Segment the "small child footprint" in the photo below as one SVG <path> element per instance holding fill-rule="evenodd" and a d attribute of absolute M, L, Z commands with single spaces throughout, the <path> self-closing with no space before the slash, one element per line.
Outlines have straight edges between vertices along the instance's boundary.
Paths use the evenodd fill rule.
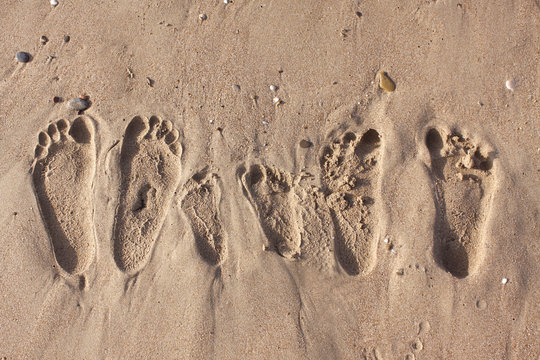
<path fill-rule="evenodd" d="M 227 251 L 225 236 L 220 216 L 219 207 L 221 199 L 221 183 L 219 177 L 214 173 L 209 173 L 209 169 L 205 168 L 191 178 L 185 186 L 186 194 L 182 201 L 181 206 L 190 221 L 195 238 L 196 244 L 200 254 L 206 261 L 212 265 L 218 265 L 222 263 L 226 257 Z"/>
<path fill-rule="evenodd" d="M 445 269 L 458 278 L 464 278 L 476 271 L 481 261 L 484 252 L 482 230 L 488 210 L 487 201 L 491 194 L 491 169 L 493 165 L 492 157 L 481 150 L 479 146 L 455 131 L 442 135 L 439 130 L 432 128 L 426 133 L 425 142 L 430 154 L 430 163 L 428 167 L 434 184 L 434 199 L 437 210 L 434 234 L 434 248 L 435 258 Z"/>
<path fill-rule="evenodd" d="M 297 222 L 296 212 L 293 206 L 293 198 L 294 194 L 292 190 L 293 180 L 291 175 L 269 166 L 259 165 L 252 165 L 249 170 L 242 175 L 242 183 L 247 192 L 250 201 L 253 205 L 256 211 L 264 231 L 272 246 L 285 258 L 295 258 L 300 252 L 301 240 Z"/>
<path fill-rule="evenodd" d="M 52 243 L 56 261 L 67 273 L 75 275 L 83 273 L 89 267 L 93 260 L 95 252 L 95 239 L 93 223 L 92 189 L 96 165 L 96 151 L 94 139 L 94 129 L 92 123 L 86 117 L 77 117 L 71 125 L 65 120 L 60 120 L 49 125 L 47 131 L 40 132 L 38 139 L 38 144 L 35 150 L 35 164 L 33 170 L 33 182 L 34 190 L 43 220 Z"/>
<path fill-rule="evenodd" d="M 378 218 L 374 210 L 376 199 L 377 185 L 380 173 L 380 151 L 381 139 L 379 133 L 373 129 L 369 129 L 360 137 L 352 132 L 345 133 L 341 139 L 336 140 L 329 146 L 322 149 L 321 163 L 324 189 L 328 205 L 331 211 L 336 229 L 335 247 L 338 260 L 346 272 L 351 275 L 368 274 L 375 265 L 377 244 L 376 231 L 378 224 Z"/>
<path fill-rule="evenodd" d="M 119 203 L 116 215 L 114 229 L 114 250 L 115 260 L 118 266 L 122 271 L 133 274 L 141 270 L 147 262 L 163 224 L 167 212 L 180 179 L 181 159 L 182 147 L 178 140 L 179 134 L 170 121 L 162 121 L 154 115 L 148 120 L 136 115 L 126 129 L 120 156 L 121 184 Z"/>

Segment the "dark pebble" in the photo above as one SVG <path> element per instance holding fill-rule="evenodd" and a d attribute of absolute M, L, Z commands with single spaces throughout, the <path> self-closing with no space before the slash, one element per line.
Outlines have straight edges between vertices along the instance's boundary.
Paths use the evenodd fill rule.
<path fill-rule="evenodd" d="M 30 61 L 30 54 L 29 54 L 25 52 L 21 51 L 16 53 L 16 60 L 22 63 L 26 63 Z"/>
<path fill-rule="evenodd" d="M 42 37 L 41 35 L 40 42 L 43 46 L 44 45 L 50 40 L 44 35 Z"/>
<path fill-rule="evenodd" d="M 90 105 L 88 101 L 77 97 L 78 98 L 74 98 L 68 102 L 68 106 L 72 109 L 79 111 L 82 111 L 88 108 Z"/>
<path fill-rule="evenodd" d="M 69 35 L 65 35 L 63 39 L 64 42 L 67 43 L 70 41 L 70 37 Z"/>
<path fill-rule="evenodd" d="M 59 103 L 63 101 L 64 100 L 60 97 L 56 96 L 53 97 L 53 102 L 55 103 Z"/>
<path fill-rule="evenodd" d="M 301 148 L 308 148 L 312 146 L 312 143 L 310 141 L 306 140 L 302 139 L 304 140 L 301 140 L 299 144 Z"/>

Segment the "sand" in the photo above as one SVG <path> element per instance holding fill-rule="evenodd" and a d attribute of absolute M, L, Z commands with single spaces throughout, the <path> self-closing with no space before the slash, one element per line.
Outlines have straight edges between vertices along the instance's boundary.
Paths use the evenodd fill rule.
<path fill-rule="evenodd" d="M 47 0 L 3 1 L 0 10 L 2 22 L 0 102 L 0 195 L 1 245 L 0 359 L 538 359 L 540 355 L 540 123 L 540 4 L 536 1 L 246 1 L 169 1 L 151 2 L 59 0 L 55 8 Z M 80 96 L 90 102 L 88 110 L 70 109 L 69 101 Z M 14 58 L 18 50 L 30 53 L 30 61 L 22 64 Z"/>

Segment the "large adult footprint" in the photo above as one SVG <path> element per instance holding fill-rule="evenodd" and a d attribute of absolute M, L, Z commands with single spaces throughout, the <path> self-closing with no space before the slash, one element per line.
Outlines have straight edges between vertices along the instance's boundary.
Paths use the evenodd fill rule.
<path fill-rule="evenodd" d="M 296 217 L 296 212 L 292 204 L 293 202 L 292 179 L 291 175 L 269 166 L 257 165 L 253 165 L 242 177 L 242 182 L 255 209 L 259 218 L 264 232 L 271 244 L 283 257 L 292 258 L 298 255 L 300 251 L 301 240 Z"/>
<path fill-rule="evenodd" d="M 429 168 L 434 182 L 434 199 L 437 210 L 434 235 L 434 251 L 437 261 L 448 271 L 458 278 L 463 278 L 475 272 L 480 264 L 484 252 L 482 230 L 487 213 L 487 200 L 491 192 L 490 170 L 493 164 L 491 157 L 487 154 L 482 153 L 480 147 L 456 132 L 443 135 L 436 128 L 430 128 L 426 135 L 425 142 L 430 154 L 430 164 Z"/>
<path fill-rule="evenodd" d="M 336 229 L 336 240 L 335 245 L 337 257 L 345 271 L 351 275 L 368 274 L 375 265 L 376 259 L 378 216 L 373 210 L 377 199 L 377 187 L 380 171 L 380 151 L 381 139 L 377 130 L 369 129 L 360 137 L 352 132 L 345 133 L 342 137 L 323 149 L 321 163 L 324 189 Z"/>
<path fill-rule="evenodd" d="M 157 116 L 152 116 L 149 121 L 139 116 L 135 116 L 126 129 L 120 156 L 121 184 L 119 202 L 116 214 L 114 229 L 114 255 L 116 263 L 121 270 L 131 274 L 138 272 L 147 262 L 163 224 L 167 212 L 180 179 L 181 159 L 182 147 L 178 140 L 179 134 L 170 121 L 161 121 Z"/>
<path fill-rule="evenodd" d="M 39 143 L 35 150 L 36 161 L 33 170 L 33 184 L 40 211 L 50 237 L 57 263 L 69 274 L 79 274 L 87 270 L 93 260 L 95 252 L 95 239 L 93 223 L 92 189 L 96 163 L 96 151 L 94 139 L 94 129 L 92 123 L 84 117 L 77 117 L 71 126 L 67 120 L 61 120 L 50 125 L 47 130 L 40 132 L 38 139 Z"/>
<path fill-rule="evenodd" d="M 225 259 L 227 252 L 226 241 L 219 209 L 221 198 L 221 185 L 219 177 L 214 173 L 210 173 L 207 168 L 192 176 L 185 187 L 186 194 L 182 201 L 181 207 L 187 216 L 191 224 L 198 250 L 202 257 L 208 262 L 213 265 L 219 265 Z"/>

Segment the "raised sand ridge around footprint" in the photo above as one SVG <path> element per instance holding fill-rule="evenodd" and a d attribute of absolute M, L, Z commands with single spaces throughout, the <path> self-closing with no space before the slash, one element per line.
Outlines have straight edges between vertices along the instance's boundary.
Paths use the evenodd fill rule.
<path fill-rule="evenodd" d="M 205 260 L 212 265 L 218 265 L 224 261 L 227 251 L 225 234 L 222 224 L 219 207 L 221 199 L 221 182 L 217 174 L 208 171 L 210 169 L 204 169 L 193 176 L 184 187 L 186 193 L 182 201 L 181 206 L 184 212 L 187 216 L 190 222 L 198 251 Z"/>
<path fill-rule="evenodd" d="M 93 220 L 92 189 L 96 165 L 96 150 L 94 138 L 94 129 L 91 121 L 84 117 L 77 117 L 71 125 L 65 120 L 60 120 L 49 125 L 47 130 L 39 133 L 38 144 L 35 150 L 35 163 L 32 176 L 34 190 L 43 220 L 52 244 L 56 260 L 65 271 L 71 274 L 79 274 L 87 270 L 94 258 L 96 242 L 94 233 Z"/>
<path fill-rule="evenodd" d="M 159 234 L 174 193 L 179 183 L 180 176 L 182 147 L 178 140 L 179 134 L 170 121 L 162 121 L 154 115 L 148 120 L 136 115 L 126 129 L 120 156 L 121 184 L 118 208 L 116 214 L 114 229 L 114 255 L 116 263 L 121 270 L 130 273 L 136 273 L 146 264 Z"/>
<path fill-rule="evenodd" d="M 377 185 L 380 173 L 380 151 L 381 139 L 379 133 L 375 129 L 370 129 L 360 136 L 353 132 L 347 132 L 339 139 L 334 140 L 330 145 L 323 148 L 320 162 L 322 168 L 323 188 L 334 222 L 336 232 L 335 247 L 337 257 L 341 265 L 349 275 L 368 274 L 375 265 L 377 243 L 376 234 L 378 223 L 378 214 L 374 211 L 377 200 Z"/>
<path fill-rule="evenodd" d="M 479 146 L 455 131 L 445 134 L 434 128 L 430 128 L 426 134 L 425 142 L 430 154 L 430 163 L 428 167 L 434 184 L 434 199 L 437 210 L 434 233 L 434 251 L 436 259 L 448 271 L 458 278 L 463 278 L 475 272 L 480 264 L 484 251 L 482 230 L 487 214 L 487 204 L 491 191 L 491 170 L 493 163 L 489 154 L 483 153 Z"/>

